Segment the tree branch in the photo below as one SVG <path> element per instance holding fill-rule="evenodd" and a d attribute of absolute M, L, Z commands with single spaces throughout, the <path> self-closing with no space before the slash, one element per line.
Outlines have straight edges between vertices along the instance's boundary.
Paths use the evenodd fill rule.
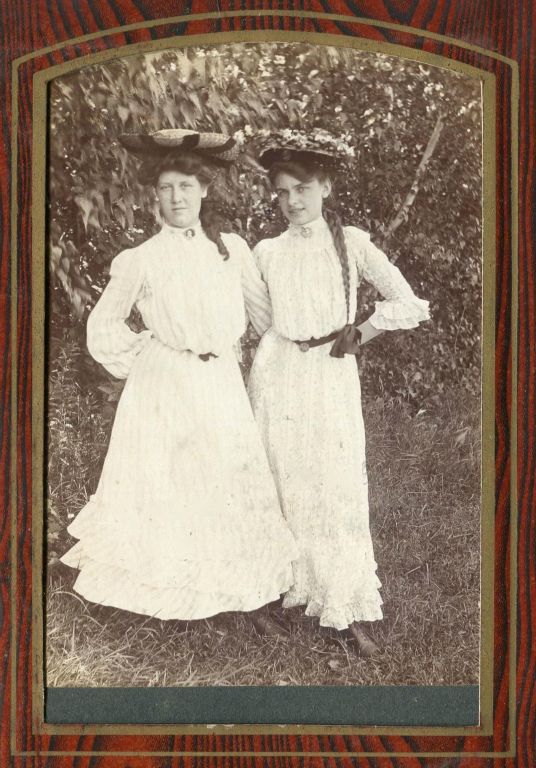
<path fill-rule="evenodd" d="M 387 227 L 383 230 L 382 237 L 383 244 L 391 237 L 401 224 L 408 219 L 409 210 L 415 199 L 418 193 L 421 180 L 425 172 L 427 166 L 436 148 L 443 126 L 443 115 L 439 112 L 436 122 L 418 166 L 415 175 L 412 185 L 398 211 Z M 396 257 L 391 260 L 396 261 Z"/>

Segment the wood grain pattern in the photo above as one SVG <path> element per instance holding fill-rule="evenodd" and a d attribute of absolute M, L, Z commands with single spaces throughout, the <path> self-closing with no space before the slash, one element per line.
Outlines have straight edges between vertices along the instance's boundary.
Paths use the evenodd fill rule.
<path fill-rule="evenodd" d="M 397 753 L 397 757 L 360 757 L 358 765 L 388 767 L 516 765 L 531 768 L 536 764 L 535 732 L 536 710 L 536 615 L 535 430 L 536 352 L 534 258 L 535 144 L 534 126 L 536 41 L 532 31 L 533 5 L 522 0 L 311 0 L 299 4 L 288 0 L 232 0 L 226 3 L 208 0 L 32 0 L 0 0 L 2 32 L 2 82 L 7 106 L 0 117 L 0 151 L 2 178 L 0 205 L 1 260 L 0 265 L 0 344 L 5 362 L 0 373 L 3 439 L 0 449 L 0 475 L 4 510 L 9 509 L 10 430 L 17 429 L 17 584 L 15 610 L 18 641 L 16 670 L 10 669 L 9 559 L 10 549 L 10 521 L 7 513 L 0 520 L 0 599 L 3 610 L 0 627 L 0 675 L 4 684 L 0 692 L 0 766 L 96 768 L 161 768 L 188 764 L 194 758 L 105 755 L 111 752 L 284 752 L 298 755 L 279 759 L 281 765 L 338 764 L 342 761 L 299 757 L 300 752 L 326 753 L 334 752 Z M 31 317 L 31 139 L 32 75 L 41 69 L 88 54 L 126 44 L 182 35 L 247 29 L 309 31 L 362 37 L 418 48 L 480 67 L 497 75 L 497 235 L 496 380 L 497 496 L 495 569 L 494 736 L 442 737 L 287 735 L 263 736 L 102 736 L 80 735 L 45 736 L 32 733 L 31 708 Z M 327 12 L 391 23 L 448 36 L 501 53 L 518 61 L 521 81 L 519 159 L 519 276 L 518 497 L 518 616 L 510 612 L 510 434 L 516 414 L 511 412 L 512 373 L 511 366 L 512 249 L 511 202 L 511 70 L 506 64 L 454 45 L 417 36 L 408 31 L 322 18 Z M 11 62 L 15 58 L 65 40 L 127 24 L 220 10 L 257 10 L 260 15 L 170 23 L 142 30 L 122 31 L 44 54 L 19 66 L 17 179 L 18 232 L 10 232 L 11 113 Z M 517 692 L 515 745 L 509 743 L 509 631 L 516 620 L 518 629 L 516 682 Z M 10 244 L 12 236 L 17 247 L 17 360 L 12 359 Z M 79 752 L 78 756 L 43 754 L 12 757 L 10 741 L 10 679 L 15 674 L 17 713 L 16 747 L 19 752 Z M 307 10 L 318 14 L 314 19 L 261 15 L 264 11 Z M 11 364 L 17 369 L 17 401 L 16 424 L 11 420 Z M 231 765 L 230 757 L 197 758 L 196 765 Z M 516 757 L 471 757 L 471 753 L 503 752 L 516 747 Z M 413 752 L 452 753 L 464 751 L 465 757 L 416 757 Z M 244 757 L 234 764 L 248 766 L 274 759 Z M 86 750 L 102 754 L 83 757 Z"/>

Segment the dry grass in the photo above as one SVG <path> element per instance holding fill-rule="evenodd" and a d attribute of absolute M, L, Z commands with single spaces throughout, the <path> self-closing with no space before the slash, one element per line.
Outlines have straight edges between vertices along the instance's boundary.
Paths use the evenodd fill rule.
<path fill-rule="evenodd" d="M 385 404 L 381 399 L 366 404 L 372 530 L 382 587 L 385 619 L 371 626 L 371 633 L 383 651 L 374 661 L 358 658 L 344 635 L 320 628 L 298 608 L 284 612 L 277 603 L 272 606 L 273 615 L 289 632 L 284 638 L 271 641 L 257 636 L 246 614 L 223 614 L 210 620 L 186 623 L 161 621 L 87 603 L 71 591 L 75 573 L 58 565 L 51 567 L 47 597 L 47 665 L 49 686 L 130 686 L 422 684 L 475 684 L 478 679 L 479 605 L 479 443 L 478 402 L 457 392 L 429 411 L 414 414 L 402 403 Z M 51 488 L 52 510 L 49 544 L 52 562 L 67 545 L 59 524 L 84 504 L 105 444 L 106 427 L 92 424 L 92 440 L 76 421 L 86 419 L 95 406 L 86 395 L 82 400 L 78 413 L 64 398 L 55 411 L 65 414 L 51 430 L 51 476 L 58 478 L 58 465 L 62 464 L 62 479 Z M 67 454 L 71 461 L 61 464 Z"/>

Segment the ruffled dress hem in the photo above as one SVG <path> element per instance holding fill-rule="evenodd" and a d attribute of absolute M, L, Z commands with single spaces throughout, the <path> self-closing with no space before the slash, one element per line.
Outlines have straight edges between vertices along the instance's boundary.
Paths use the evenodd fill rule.
<path fill-rule="evenodd" d="M 229 571 L 231 575 L 236 571 L 236 564 L 223 561 L 216 563 L 194 563 L 187 561 L 178 561 L 178 572 L 182 571 L 182 578 L 177 579 L 177 584 L 168 586 L 140 583 L 133 574 L 116 566 L 80 557 L 73 548 L 61 558 L 62 563 L 81 570 L 72 589 L 86 599 L 94 603 L 154 617 L 163 620 L 196 620 L 210 617 L 223 612 L 238 611 L 247 612 L 255 610 L 277 599 L 290 588 L 293 578 L 291 565 L 284 567 L 277 573 L 271 572 L 268 577 L 262 574 L 236 582 L 234 592 L 226 592 L 228 579 L 224 571 Z M 212 591 L 205 591 L 207 578 L 201 589 L 195 587 L 199 580 L 194 577 L 202 571 L 212 574 Z"/>
<path fill-rule="evenodd" d="M 381 608 L 383 602 L 378 593 L 375 598 L 368 601 L 362 599 L 334 607 L 325 606 L 321 600 L 301 595 L 294 595 L 287 593 L 283 600 L 283 608 L 291 608 L 306 605 L 305 612 L 307 616 L 318 618 L 320 626 L 333 628 L 339 630 L 346 630 L 353 622 L 372 621 L 382 620 L 383 616 Z"/>

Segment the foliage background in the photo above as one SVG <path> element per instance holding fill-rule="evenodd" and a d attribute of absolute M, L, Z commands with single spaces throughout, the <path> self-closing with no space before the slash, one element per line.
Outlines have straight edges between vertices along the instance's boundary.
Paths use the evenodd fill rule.
<path fill-rule="evenodd" d="M 478 679 L 479 618 L 481 206 L 481 108 L 479 83 L 457 73 L 383 55 L 321 46 L 273 43 L 183 49 L 125 58 L 86 68 L 51 82 L 49 97 L 49 177 L 48 390 L 47 673 L 51 685 L 446 684 L 476 683 Z M 374 662 L 356 659 L 338 633 L 321 633 L 301 609 L 275 613 L 290 634 L 284 646 L 257 637 L 244 616 L 222 616 L 183 627 L 86 603 L 71 590 L 75 574 L 57 561 L 71 543 L 65 528 L 96 489 L 122 384 L 91 359 L 85 345 L 86 316 L 106 284 L 110 262 L 119 251 L 149 237 L 159 226 L 152 193 L 137 182 L 137 162 L 118 145 L 118 133 L 184 127 L 242 133 L 246 142 L 261 128 L 322 128 L 352 135 L 356 153 L 355 173 L 336 180 L 334 201 L 345 223 L 362 226 L 399 266 L 418 295 L 431 301 L 432 319 L 414 331 L 386 334 L 361 350 L 359 362 L 367 434 L 372 530 L 386 616 L 371 629 L 383 652 Z M 228 176 L 216 178 L 210 192 L 214 204 L 226 215 L 227 224 L 253 244 L 285 227 L 263 173 L 246 156 Z M 370 287 L 362 286 L 358 302 L 364 319 L 376 297 Z M 243 341 L 245 375 L 257 342 L 250 330 Z M 141 326 L 135 311 L 128 322 Z"/>
<path fill-rule="evenodd" d="M 121 388 L 85 352 L 84 333 L 86 316 L 106 282 L 110 260 L 122 249 L 147 238 L 158 225 L 152 192 L 137 183 L 137 163 L 116 141 L 120 133 L 183 127 L 241 133 L 246 140 L 260 128 L 296 127 L 313 131 L 317 127 L 351 134 L 357 152 L 355 174 L 338 179 L 333 200 L 345 223 L 364 227 L 402 270 L 418 295 L 431 301 L 432 321 L 415 332 L 387 335 L 364 351 L 360 363 L 365 397 L 380 393 L 389 398 L 409 400 L 417 410 L 457 386 L 477 396 L 480 388 L 481 232 L 481 118 L 480 83 L 464 75 L 381 54 L 305 44 L 265 43 L 193 48 L 129 57 L 86 68 L 53 81 L 50 88 L 49 228 L 51 265 L 51 363 L 68 335 L 80 350 L 81 381 L 98 386 L 103 396 L 114 403 Z M 226 177 L 218 177 L 210 190 L 213 201 L 227 215 L 228 225 L 245 236 L 251 245 L 284 227 L 265 176 L 246 159 Z M 365 287 L 359 291 L 363 319 L 370 313 L 374 291 Z M 256 341 L 249 334 L 245 341 L 246 368 Z M 438 142 L 422 167 L 434 129 L 439 130 Z M 386 236 L 398 214 L 398 228 Z"/>

